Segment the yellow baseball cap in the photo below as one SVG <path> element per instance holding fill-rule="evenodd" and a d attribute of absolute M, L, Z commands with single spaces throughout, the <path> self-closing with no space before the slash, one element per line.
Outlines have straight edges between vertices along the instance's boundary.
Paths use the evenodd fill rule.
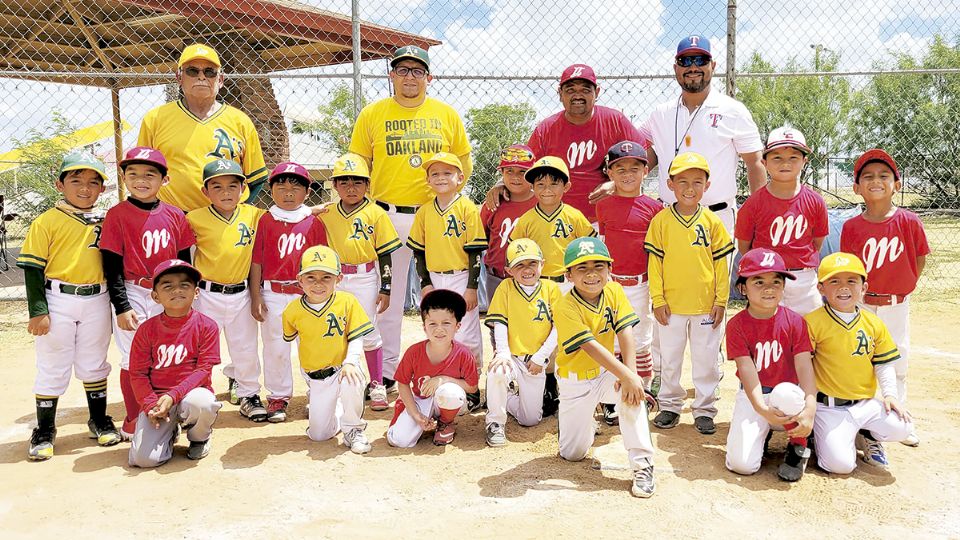
<path fill-rule="evenodd" d="M 187 63 L 193 60 L 200 59 L 206 60 L 214 64 L 218 67 L 222 67 L 217 52 L 211 47 L 204 44 L 194 44 L 185 48 L 182 52 L 178 62 L 178 68 L 182 67 Z"/>
<path fill-rule="evenodd" d="M 853 273 L 862 276 L 866 281 L 867 277 L 867 272 L 861 260 L 854 254 L 842 252 L 835 252 L 823 258 L 818 268 L 818 281 L 822 283 L 836 274 L 847 272 Z"/>
<path fill-rule="evenodd" d="M 685 152 L 676 156 L 671 163 L 668 175 L 673 176 L 679 174 L 687 170 L 694 169 L 699 169 L 705 171 L 709 177 L 710 171 L 709 165 L 705 157 L 700 154 L 693 152 Z"/>
<path fill-rule="evenodd" d="M 370 179 L 370 174 L 366 161 L 362 156 L 352 153 L 347 153 L 337 159 L 334 165 L 331 178 L 345 177 L 348 176 L 360 177 Z"/>
<path fill-rule="evenodd" d="M 543 253 L 537 243 L 530 239 L 524 238 L 511 241 L 507 248 L 506 255 L 507 266 L 511 267 L 520 262 L 528 260 L 544 261 Z"/>
<path fill-rule="evenodd" d="M 463 168 L 461 161 L 457 156 L 446 152 L 437 152 L 422 164 L 423 169 L 428 170 L 431 165 L 438 163 L 444 163 L 455 167 L 462 172 Z"/>
<path fill-rule="evenodd" d="M 544 156 L 536 161 L 531 168 L 525 172 L 524 177 L 527 182 L 532 183 L 536 177 L 545 172 L 549 172 L 561 177 L 565 182 L 569 182 L 570 175 L 569 170 L 566 164 L 561 158 L 554 156 Z"/>
<path fill-rule="evenodd" d="M 298 276 L 314 271 L 321 271 L 336 275 L 341 275 L 341 268 L 339 259 L 335 251 L 327 246 L 319 245 L 307 249 L 302 255 L 300 269 Z"/>

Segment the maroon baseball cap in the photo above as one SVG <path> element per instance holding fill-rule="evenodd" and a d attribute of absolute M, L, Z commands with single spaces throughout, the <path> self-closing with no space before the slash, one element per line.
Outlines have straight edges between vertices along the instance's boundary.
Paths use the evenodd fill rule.
<path fill-rule="evenodd" d="M 150 147 L 142 146 L 137 146 L 127 151 L 124 157 L 119 164 L 123 171 L 129 164 L 140 163 L 152 165 L 158 168 L 164 176 L 167 174 L 168 168 L 167 162 L 162 153 L 158 150 Z"/>
<path fill-rule="evenodd" d="M 294 162 L 284 162 L 277 165 L 270 174 L 268 180 L 268 184 L 271 185 L 278 179 L 282 177 L 292 177 L 300 179 L 305 186 L 316 190 L 320 187 L 319 183 L 313 181 L 307 169 L 301 164 Z"/>
<path fill-rule="evenodd" d="M 521 144 L 514 144 L 503 149 L 500 154 L 500 161 L 497 168 L 502 169 L 506 167 L 516 167 L 525 170 L 531 169 L 536 159 L 532 150 L 529 146 Z"/>
<path fill-rule="evenodd" d="M 633 141 L 625 140 L 615 144 L 608 149 L 604 162 L 604 167 L 607 169 L 616 162 L 623 159 L 631 158 L 639 160 L 645 164 L 649 163 L 648 155 L 644 147 L 639 143 Z"/>
<path fill-rule="evenodd" d="M 859 181 L 859 177 L 864 167 L 868 164 L 874 162 L 880 162 L 885 164 L 893 171 L 896 182 L 902 180 L 895 160 L 888 153 L 881 149 L 871 149 L 866 152 L 857 159 L 854 166 L 854 176 L 856 181 Z"/>
<path fill-rule="evenodd" d="M 788 279 L 795 280 L 795 275 L 787 271 L 785 263 L 782 257 L 777 253 L 771 250 L 763 248 L 755 248 L 745 253 L 739 262 L 738 271 L 738 276 L 742 278 L 747 278 L 769 272 L 776 272 L 784 276 Z"/>
<path fill-rule="evenodd" d="M 585 64 L 573 64 L 565 69 L 562 73 L 560 79 L 560 85 L 562 85 L 569 81 L 576 80 L 584 80 L 596 86 L 598 85 L 596 76 L 593 68 Z"/>
<path fill-rule="evenodd" d="M 154 287 L 162 275 L 174 272 L 180 272 L 188 274 L 197 284 L 202 278 L 200 271 L 189 263 L 179 259 L 169 259 L 158 264 L 154 270 L 152 279 Z"/>

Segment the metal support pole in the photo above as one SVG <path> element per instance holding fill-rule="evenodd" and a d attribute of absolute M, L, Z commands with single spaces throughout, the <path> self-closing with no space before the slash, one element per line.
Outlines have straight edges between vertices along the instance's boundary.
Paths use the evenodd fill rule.
<path fill-rule="evenodd" d="M 352 33 L 353 78 L 353 90 L 354 120 L 358 117 L 361 111 L 362 99 L 361 51 L 360 32 L 360 0 L 352 0 L 351 5 Z"/>
<path fill-rule="evenodd" d="M 120 202 L 125 201 L 125 191 L 122 177 L 122 173 L 119 164 L 123 157 L 123 143 L 122 136 L 123 128 L 120 110 L 119 87 L 114 84 L 111 88 L 111 97 L 115 152 L 117 179 L 117 194 Z"/>
<path fill-rule="evenodd" d="M 736 0 L 728 0 L 727 7 L 727 37 L 726 60 L 726 75 L 725 79 L 727 96 L 735 97 L 736 91 L 735 75 L 736 67 L 736 18 L 737 4 Z"/>

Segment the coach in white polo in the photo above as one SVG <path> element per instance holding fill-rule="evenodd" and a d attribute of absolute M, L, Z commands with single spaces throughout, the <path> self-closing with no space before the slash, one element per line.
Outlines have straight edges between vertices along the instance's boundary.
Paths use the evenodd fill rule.
<path fill-rule="evenodd" d="M 643 125 L 652 135 L 651 167 L 659 165 L 659 196 L 664 202 L 671 203 L 677 199 L 666 186 L 670 163 L 678 153 L 690 151 L 702 154 L 710 165 L 710 186 L 704 194 L 701 204 L 708 207 L 720 217 L 729 233 L 733 234 L 737 194 L 736 175 L 739 158 L 745 162 L 751 194 L 766 183 L 766 173 L 761 161 L 763 145 L 756 125 L 750 113 L 742 103 L 711 88 L 711 80 L 716 64 L 712 57 L 709 40 L 699 35 L 691 35 L 678 44 L 674 68 L 676 79 L 682 90 L 681 95 L 658 106 Z"/>

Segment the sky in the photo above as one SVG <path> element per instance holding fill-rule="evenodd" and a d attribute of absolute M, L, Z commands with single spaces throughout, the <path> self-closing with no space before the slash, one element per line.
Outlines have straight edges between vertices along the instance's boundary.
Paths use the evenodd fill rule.
<path fill-rule="evenodd" d="M 621 79 L 627 76 L 669 76 L 677 41 L 694 32 L 710 38 L 720 74 L 726 69 L 726 1 L 708 0 L 378 0 L 361 0 L 361 18 L 443 41 L 430 50 L 435 78 L 429 93 L 448 102 L 461 112 L 490 103 L 532 103 L 540 119 L 560 108 L 555 94 L 556 78 L 565 66 L 581 61 L 593 65 L 601 79 L 600 104 L 621 109 L 639 124 L 658 102 L 676 98 L 677 88 L 673 79 Z M 786 3 L 773 0 L 738 1 L 737 24 L 737 60 L 742 65 L 755 50 L 778 65 L 793 59 L 810 66 L 817 46 L 840 55 L 840 69 L 862 70 L 889 59 L 893 53 L 921 54 L 937 32 L 956 40 L 960 31 L 960 3 L 925 0 L 875 0 L 872 4 L 818 0 Z M 53 110 L 62 110 L 75 126 L 84 127 L 111 119 L 108 91 L 71 86 L 7 80 L 0 85 L 7 98 L 0 106 L 0 153 L 8 150 L 31 129 L 43 129 Z M 324 102 L 339 80 L 277 79 L 274 89 L 287 120 L 315 118 L 317 105 Z M 148 87 L 121 91 L 122 116 L 134 127 L 124 138 L 125 146 L 134 144 L 141 117 L 148 110 L 163 103 L 162 87 Z M 298 136 L 292 142 L 292 159 L 315 165 L 329 164 L 330 156 L 308 137 Z M 349 15 L 350 0 L 308 0 L 309 5 Z M 363 90 L 370 100 L 388 96 L 384 81 L 367 79 Z M 457 80 L 457 76 L 506 77 L 519 75 L 541 77 L 545 80 Z M 363 73 L 384 76 L 385 62 L 365 62 Z M 715 87 L 722 89 L 722 80 L 715 79 Z M 343 66 L 326 72 L 345 72 Z"/>

